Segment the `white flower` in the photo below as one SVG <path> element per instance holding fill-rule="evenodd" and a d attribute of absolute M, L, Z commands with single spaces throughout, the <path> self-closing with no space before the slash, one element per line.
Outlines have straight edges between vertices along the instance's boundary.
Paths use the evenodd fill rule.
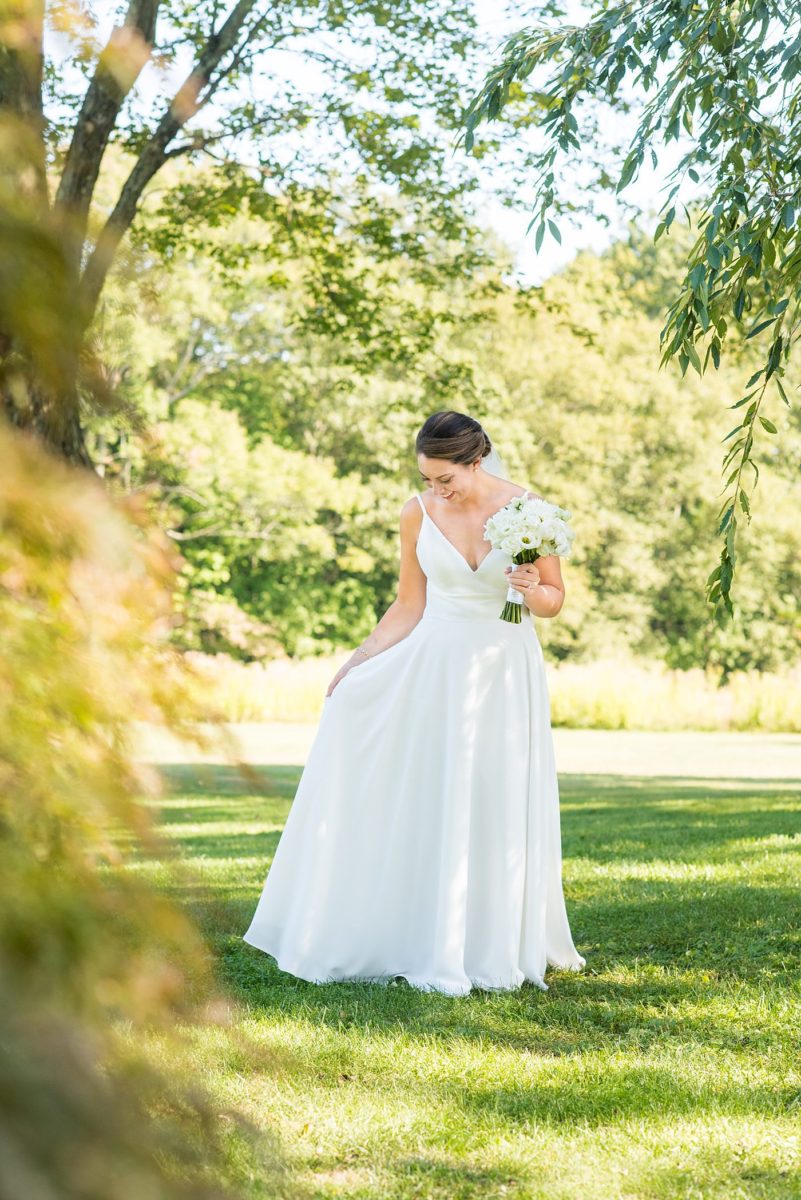
<path fill-rule="evenodd" d="M 485 539 L 508 555 L 515 556 L 525 549 L 534 551 L 541 556 L 556 554 L 565 557 L 569 555 L 574 534 L 567 522 L 571 515 L 569 511 L 540 498 L 516 497 L 485 522 Z"/>

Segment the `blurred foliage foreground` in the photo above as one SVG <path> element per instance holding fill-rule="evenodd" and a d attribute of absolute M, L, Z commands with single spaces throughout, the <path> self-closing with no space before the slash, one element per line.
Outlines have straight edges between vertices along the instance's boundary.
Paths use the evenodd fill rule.
<path fill-rule="evenodd" d="M 138 796 L 158 794 L 155 776 L 132 763 L 127 744 L 128 717 L 134 708 L 186 735 L 192 708 L 185 669 L 166 639 L 175 556 L 167 539 L 150 531 L 136 506 L 111 503 L 97 477 L 60 466 L 20 435 L 0 428 L 0 746 L 0 1196 L 4 1200 L 59 1196 L 129 1200 L 234 1196 L 242 1179 L 280 1171 L 273 1152 L 255 1144 L 248 1121 L 234 1111 L 220 1112 L 182 1068 L 181 1044 L 170 1025 L 217 1025 L 231 1019 L 228 1002 L 215 985 L 211 955 L 190 919 L 125 864 L 121 843 L 154 847 L 158 840 Z M 160 1031 L 169 1050 L 170 1076 L 139 1049 L 145 1029 Z"/>

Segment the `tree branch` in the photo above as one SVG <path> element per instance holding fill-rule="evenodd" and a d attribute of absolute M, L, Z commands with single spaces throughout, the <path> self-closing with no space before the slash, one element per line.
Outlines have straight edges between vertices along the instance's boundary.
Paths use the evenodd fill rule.
<path fill-rule="evenodd" d="M 218 32 L 211 34 L 195 65 L 173 99 L 141 153 L 122 189 L 114 209 L 102 230 L 87 264 L 81 284 L 81 300 L 85 325 L 91 322 L 106 278 L 121 240 L 133 221 L 144 189 L 166 160 L 169 143 L 186 123 L 212 96 L 219 80 L 212 82 L 212 75 L 224 57 L 236 47 L 242 28 L 258 0 L 238 0 Z"/>
<path fill-rule="evenodd" d="M 191 152 L 204 152 L 209 153 L 207 147 L 236 136 L 245 131 L 252 133 L 263 129 L 276 121 L 276 114 L 272 110 L 262 118 L 255 120 L 240 129 L 229 127 L 214 133 L 204 134 L 197 132 L 190 141 L 181 143 L 168 150 L 165 155 L 165 159 L 172 159 Z M 228 161 L 226 158 L 217 161 Z"/>
<path fill-rule="evenodd" d="M 217 523 L 195 531 L 184 532 L 170 529 L 165 530 L 166 534 L 174 540 L 182 542 L 211 537 L 230 538 L 244 540 L 268 541 L 269 537 L 277 523 L 273 523 L 261 531 L 250 531 L 234 528 L 221 528 Z"/>
<path fill-rule="evenodd" d="M 89 209 L 105 149 L 123 103 L 152 52 L 159 0 L 130 0 L 124 24 L 114 29 L 100 57 L 77 119 L 55 199 L 56 207 L 62 210 L 66 222 L 68 251 L 71 266 L 78 272 L 86 229 Z"/>

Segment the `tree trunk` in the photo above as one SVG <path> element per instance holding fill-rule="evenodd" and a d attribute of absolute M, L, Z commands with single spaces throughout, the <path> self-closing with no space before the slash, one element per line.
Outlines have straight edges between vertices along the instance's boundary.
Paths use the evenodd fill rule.
<path fill-rule="evenodd" d="M 48 279 L 50 293 L 63 290 L 57 244 L 48 242 L 47 228 L 49 209 L 45 170 L 42 100 L 44 0 L 20 0 L 15 7 L 17 40 L 0 42 L 0 115 L 5 139 L 7 182 L 16 181 L 16 199 L 4 213 L 4 232 L 7 242 L 0 257 L 8 293 L 4 298 L 6 329 L 0 329 L 0 417 L 43 442 L 54 454 L 75 464 L 92 467 L 81 426 L 79 396 L 74 378 L 78 360 L 76 340 L 55 327 L 47 304 L 41 304 L 43 278 Z M 36 356 L 50 348 L 55 357 L 63 356 L 60 366 L 63 386 L 56 388 L 36 377 Z M 19 276 L 26 277 L 29 269 L 33 282 L 28 290 L 19 287 Z M 29 319 L 31 307 L 42 310 L 42 322 Z"/>
<path fill-rule="evenodd" d="M 77 390 L 68 395 L 51 395 L 37 380 L 18 376 L 5 379 L 0 387 L 0 413 L 15 427 L 34 436 L 57 456 L 73 464 L 94 469 L 86 444 L 80 418 L 80 404 Z"/>
<path fill-rule="evenodd" d="M 44 66 L 42 48 L 45 0 L 12 0 L 19 19 L 16 42 L 10 47 L 0 37 L 0 123 L 9 121 L 19 143 L 22 168 L 17 164 L 17 195 L 31 194 L 27 224 L 16 211 L 13 219 L 25 232 L 10 277 L 36 279 L 25 254 L 49 256 L 44 286 L 30 286 L 21 303 L 0 305 L 0 416 L 41 439 L 54 453 L 73 463 L 92 467 L 82 428 L 78 379 L 89 329 L 108 273 L 121 241 L 134 220 L 143 191 L 167 159 L 174 136 L 211 97 L 236 61 L 237 44 L 254 35 L 255 24 L 247 24 L 259 0 L 235 0 L 222 22 L 199 48 L 192 68 L 138 154 L 138 158 L 91 250 L 86 246 L 86 225 L 101 161 L 125 99 L 151 54 L 160 0 L 129 0 L 123 25 L 115 29 L 93 75 L 75 124 L 54 206 L 50 205 L 46 186 L 42 83 Z M 54 237 L 52 247 L 32 245 L 31 230 Z M 7 266 L 0 251 L 0 268 Z M 31 321 L 31 310 L 40 317 Z"/>
<path fill-rule="evenodd" d="M 34 437 L 55 455 L 75 465 L 93 469 L 94 465 L 87 450 L 77 411 L 73 410 L 69 415 L 59 411 L 57 421 L 51 420 L 55 405 L 42 399 L 41 395 L 33 389 L 30 394 L 32 402 L 32 411 L 23 415 L 13 402 L 10 410 L 7 395 L 2 395 L 3 412 L 13 425 Z"/>

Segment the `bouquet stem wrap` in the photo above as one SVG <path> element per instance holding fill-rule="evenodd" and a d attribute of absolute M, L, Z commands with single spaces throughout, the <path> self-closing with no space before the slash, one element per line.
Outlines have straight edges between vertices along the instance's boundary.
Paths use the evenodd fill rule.
<path fill-rule="evenodd" d="M 523 594 L 510 585 L 507 591 L 506 600 L 500 618 L 513 623 L 521 623 L 524 600 Z M 524 563 L 536 561 L 539 556 L 535 551 L 526 550 L 513 556 L 513 562 L 517 565 Z"/>

